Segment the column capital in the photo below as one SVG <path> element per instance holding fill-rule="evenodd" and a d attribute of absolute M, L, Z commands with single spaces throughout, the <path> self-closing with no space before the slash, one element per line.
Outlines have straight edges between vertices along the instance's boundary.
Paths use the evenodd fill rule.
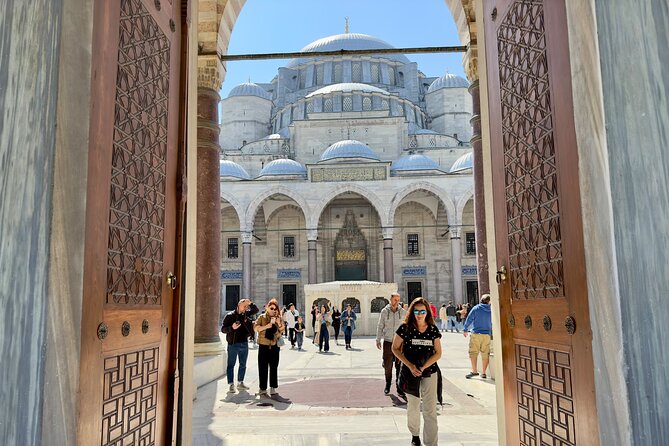
<path fill-rule="evenodd" d="M 253 235 L 252 231 L 243 231 L 245 232 L 241 232 L 241 236 L 243 244 L 244 243 L 252 243 L 253 239 Z"/>
<path fill-rule="evenodd" d="M 382 230 L 383 235 L 383 239 L 392 239 L 393 237 L 393 227 L 383 227 Z"/>
<path fill-rule="evenodd" d="M 463 64 L 465 72 L 467 77 L 471 83 L 477 82 L 479 78 L 478 67 L 478 51 L 477 47 L 476 42 L 471 42 L 469 47 L 463 58 Z"/>
<path fill-rule="evenodd" d="M 460 239 L 461 237 L 461 233 L 462 231 L 460 227 L 457 227 L 451 226 L 449 229 L 450 238 L 453 239 Z"/>
<path fill-rule="evenodd" d="M 224 76 L 224 69 L 220 59 L 216 56 L 198 56 L 198 88 L 207 88 L 218 92 L 221 88 Z"/>
<path fill-rule="evenodd" d="M 310 241 L 317 241 L 318 234 L 318 230 L 316 229 L 307 229 L 307 240 Z"/>

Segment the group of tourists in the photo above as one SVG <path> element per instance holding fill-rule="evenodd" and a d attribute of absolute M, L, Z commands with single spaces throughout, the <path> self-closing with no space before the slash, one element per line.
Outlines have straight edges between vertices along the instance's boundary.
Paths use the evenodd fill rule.
<path fill-rule="evenodd" d="M 472 369 L 465 378 L 479 376 L 477 365 L 478 355 L 482 357 L 481 378 L 485 379 L 489 360 L 491 335 L 490 294 L 481 295 L 480 303 L 470 310 L 465 306 L 459 309 L 450 303 L 441 307 L 438 313 L 435 306 L 422 297 L 417 297 L 409 304 L 401 305 L 399 293 L 392 293 L 388 304 L 380 312 L 376 335 L 376 347 L 382 351 L 382 362 L 385 374 L 385 395 L 390 394 L 394 369 L 397 395 L 407 400 L 407 425 L 412 437 L 411 446 L 421 446 L 421 413 L 423 420 L 423 441 L 426 446 L 436 446 L 438 441 L 437 405 L 441 400 L 442 379 L 438 363 L 442 353 L 441 339 L 443 331 L 462 328 L 465 338 L 471 332 L 469 351 Z M 222 328 L 228 343 L 227 379 L 230 392 L 250 389 L 244 384 L 249 339 L 257 338 L 258 349 L 259 396 L 267 396 L 277 394 L 279 354 L 285 331 L 292 348 L 302 349 L 304 334 L 304 322 L 292 303 L 282 311 L 276 299 L 270 300 L 265 306 L 265 311 L 254 320 L 260 309 L 248 299 L 242 299 L 235 310 L 225 315 Z M 341 312 L 328 301 L 319 307 L 314 305 L 311 310 L 314 333 L 313 342 L 319 346 L 319 352 L 329 352 L 329 327 L 333 328 L 337 344 L 340 330 L 344 332 L 346 350 L 351 348 L 351 340 L 357 317 L 350 304 Z M 239 365 L 236 387 L 234 381 L 234 366 L 238 361 Z M 460 328 L 456 323 L 458 315 L 465 318 Z"/>

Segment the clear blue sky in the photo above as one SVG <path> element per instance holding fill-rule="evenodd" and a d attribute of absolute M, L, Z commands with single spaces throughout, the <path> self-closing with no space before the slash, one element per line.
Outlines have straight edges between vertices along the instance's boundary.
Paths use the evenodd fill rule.
<path fill-rule="evenodd" d="M 444 0 L 248 0 L 242 10 L 232 33 L 228 54 L 283 52 L 293 52 L 322 37 L 343 33 L 345 28 L 345 17 L 349 16 L 349 32 L 368 34 L 386 41 L 396 47 L 441 46 L 460 45 L 453 19 Z M 269 82 L 277 73 L 278 68 L 285 65 L 287 60 L 272 60 L 227 62 L 228 69 L 221 93 L 223 99 L 234 86 L 249 79 L 254 82 Z M 464 76 L 460 53 L 450 54 L 411 54 L 406 57 L 418 63 L 418 68 L 428 76 L 441 76 L 445 71 Z"/>

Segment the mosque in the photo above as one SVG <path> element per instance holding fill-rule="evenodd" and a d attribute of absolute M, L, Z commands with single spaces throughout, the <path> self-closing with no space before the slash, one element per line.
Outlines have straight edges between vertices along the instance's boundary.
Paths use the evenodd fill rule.
<path fill-rule="evenodd" d="M 289 61 L 270 82 L 239 84 L 222 100 L 220 142 L 222 157 L 220 163 L 221 199 L 221 311 L 232 310 L 241 295 L 263 300 L 278 296 L 280 303 L 296 302 L 301 310 L 305 307 L 304 284 L 340 281 L 396 282 L 404 301 L 421 295 L 436 303 L 476 301 L 478 292 L 474 224 L 471 132 L 472 104 L 468 80 L 450 73 L 430 78 L 404 55 L 304 57 Z M 365 34 L 347 33 L 322 38 L 304 47 L 300 52 L 392 48 L 387 42 Z"/>

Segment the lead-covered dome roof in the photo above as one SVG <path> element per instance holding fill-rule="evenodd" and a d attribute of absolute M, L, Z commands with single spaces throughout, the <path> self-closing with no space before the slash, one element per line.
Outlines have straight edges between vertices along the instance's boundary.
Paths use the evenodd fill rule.
<path fill-rule="evenodd" d="M 422 154 L 409 154 L 401 157 L 393 162 L 390 168 L 391 172 L 398 171 L 428 171 L 441 170 L 437 162 Z"/>
<path fill-rule="evenodd" d="M 469 88 L 469 82 L 465 78 L 450 73 L 446 73 L 441 77 L 432 82 L 428 89 L 427 93 L 431 93 L 438 90 L 445 88 Z"/>
<path fill-rule="evenodd" d="M 220 172 L 220 177 L 229 177 L 247 180 L 251 178 L 244 168 L 238 164 L 232 161 L 226 160 L 221 160 L 219 172 Z"/>
<path fill-rule="evenodd" d="M 457 159 L 450 169 L 450 173 L 455 173 L 470 169 L 473 167 L 473 152 L 469 152 Z"/>
<path fill-rule="evenodd" d="M 269 100 L 271 100 L 271 96 L 268 92 L 258 85 L 251 82 L 246 82 L 248 83 L 243 83 L 236 86 L 230 91 L 227 97 L 254 96 Z"/>
<path fill-rule="evenodd" d="M 306 170 L 304 166 L 296 161 L 289 159 L 276 159 L 265 165 L 257 177 L 270 176 L 276 176 L 291 175 L 306 176 Z"/>
<path fill-rule="evenodd" d="M 369 35 L 357 33 L 347 33 L 324 37 L 313 42 L 302 48 L 300 51 L 305 53 L 326 51 L 349 50 L 378 49 L 390 49 L 395 48 L 387 42 Z M 404 64 L 410 63 L 409 59 L 405 56 L 400 54 L 386 54 L 371 57 L 375 57 L 392 60 L 400 62 Z M 319 59 L 315 58 L 300 58 L 292 59 L 287 65 L 288 69 Z"/>
<path fill-rule="evenodd" d="M 348 160 L 352 161 L 360 159 L 368 159 L 378 161 L 380 160 L 379 156 L 369 147 L 365 144 L 356 140 L 342 140 L 330 145 L 322 154 L 319 162 L 333 160 L 337 159 L 342 160 Z"/>

